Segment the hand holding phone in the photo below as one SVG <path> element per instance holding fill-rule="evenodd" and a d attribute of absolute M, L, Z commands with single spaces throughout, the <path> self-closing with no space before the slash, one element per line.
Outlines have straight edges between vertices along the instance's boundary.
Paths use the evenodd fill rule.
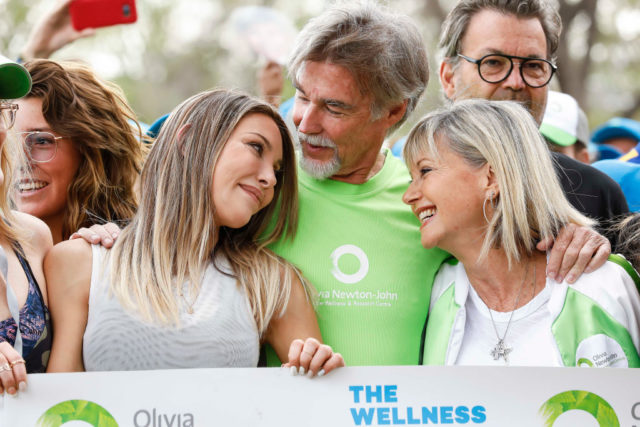
<path fill-rule="evenodd" d="M 115 25 L 132 23 L 137 20 L 137 16 L 135 0 L 73 0 L 69 6 L 69 10 L 73 27 L 79 31 L 86 28 L 95 28 Z"/>

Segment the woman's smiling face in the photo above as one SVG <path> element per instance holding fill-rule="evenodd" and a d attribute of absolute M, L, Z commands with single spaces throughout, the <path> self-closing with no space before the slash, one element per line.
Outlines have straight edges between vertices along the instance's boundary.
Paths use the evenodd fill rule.
<path fill-rule="evenodd" d="M 438 142 L 438 159 L 434 158 L 425 153 L 417 157 L 414 163 L 409 165 L 412 181 L 402 200 L 410 206 L 420 221 L 421 243 L 426 249 L 437 246 L 455 254 L 458 246 L 467 244 L 472 236 L 485 229 L 486 225 L 482 212 L 482 208 L 486 191 L 486 167 L 475 168 L 471 166 L 461 157 L 448 148 L 446 144 Z"/>
<path fill-rule="evenodd" d="M 217 226 L 225 226 L 233 228 L 239 228 L 247 224 L 252 216 L 270 203 L 273 199 L 275 186 L 277 182 L 276 173 L 280 168 L 282 160 L 282 140 L 280 132 L 274 120 L 265 115 L 256 113 L 247 115 L 238 123 L 225 145 L 214 169 L 212 195 L 215 208 L 214 219 Z"/>
<path fill-rule="evenodd" d="M 71 139 L 57 133 L 50 126 L 42 114 L 42 98 L 27 98 L 15 101 L 19 106 L 14 128 L 17 133 L 26 132 L 41 131 L 48 132 L 57 137 L 61 136 L 65 137 L 56 140 L 57 147 L 55 155 L 49 162 L 30 162 L 30 173 L 22 169 L 18 178 L 16 200 L 18 210 L 35 216 L 50 224 L 51 221 L 58 221 L 65 216 L 68 189 L 76 175 L 81 159 L 80 154 Z"/>

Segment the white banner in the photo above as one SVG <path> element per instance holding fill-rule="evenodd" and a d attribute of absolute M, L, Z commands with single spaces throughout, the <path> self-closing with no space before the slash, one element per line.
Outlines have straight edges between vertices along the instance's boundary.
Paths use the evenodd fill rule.
<path fill-rule="evenodd" d="M 640 426 L 640 369 L 440 367 L 356 367 L 339 369 L 325 377 L 312 379 L 291 376 L 288 370 L 276 368 L 246 369 L 212 369 L 29 375 L 28 390 L 17 397 L 5 397 L 0 419 L 5 427 L 38 426 L 56 427 L 61 425 L 106 427 L 281 426 L 479 425 L 486 426 Z"/>

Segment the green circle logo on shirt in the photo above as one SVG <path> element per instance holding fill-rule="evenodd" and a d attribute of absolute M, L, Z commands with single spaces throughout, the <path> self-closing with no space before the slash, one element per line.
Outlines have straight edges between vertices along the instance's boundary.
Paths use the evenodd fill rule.
<path fill-rule="evenodd" d="M 83 421 L 95 427 L 118 427 L 118 424 L 111 414 L 103 407 L 93 402 L 84 400 L 68 400 L 57 404 L 48 409 L 38 420 L 38 427 L 58 427 L 70 421 Z"/>
<path fill-rule="evenodd" d="M 569 390 L 555 395 L 546 401 L 540 408 L 539 413 L 544 417 L 545 427 L 551 427 L 559 416 L 571 410 L 582 410 L 592 415 L 601 427 L 619 427 L 620 423 L 615 412 L 609 403 L 599 396 L 591 392 L 579 390 Z"/>

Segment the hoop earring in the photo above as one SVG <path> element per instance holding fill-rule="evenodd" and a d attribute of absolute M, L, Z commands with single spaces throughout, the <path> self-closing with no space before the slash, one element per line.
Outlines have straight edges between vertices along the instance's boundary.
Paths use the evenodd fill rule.
<path fill-rule="evenodd" d="M 484 199 L 482 210 L 483 210 L 483 215 L 486 222 L 488 225 L 490 222 L 486 213 L 486 205 L 489 200 L 494 211 L 497 205 L 494 205 L 494 192 L 491 192 L 489 196 Z"/>

